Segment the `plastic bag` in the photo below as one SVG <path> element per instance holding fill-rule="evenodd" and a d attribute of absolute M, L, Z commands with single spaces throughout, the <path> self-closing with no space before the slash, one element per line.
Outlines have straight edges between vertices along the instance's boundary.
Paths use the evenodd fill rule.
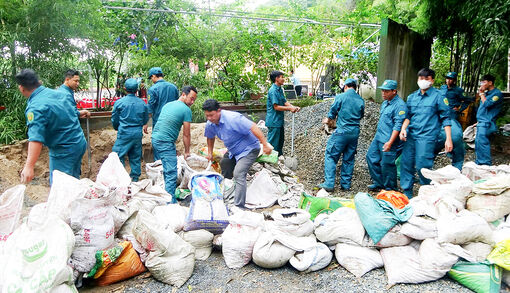
<path fill-rule="evenodd" d="M 377 194 L 376 198 L 390 202 L 395 208 L 400 209 L 404 208 L 409 202 L 409 199 L 403 194 L 399 192 L 395 191 L 389 191 L 383 190 Z"/>
<path fill-rule="evenodd" d="M 320 270 L 328 266 L 332 260 L 333 254 L 325 244 L 321 243 L 317 243 L 317 244 L 314 248 L 301 252 L 296 253 L 289 261 L 292 266 L 299 271 L 304 272 L 311 272 Z"/>
<path fill-rule="evenodd" d="M 264 169 L 259 172 L 255 174 L 255 176 L 252 182 L 247 189 L 246 194 L 246 199 L 245 206 L 251 209 L 271 207 L 273 205 L 277 202 L 279 196 L 283 195 L 283 193 L 278 187 L 271 177 L 270 172 L 266 169 Z"/>
<path fill-rule="evenodd" d="M 185 224 L 186 218 L 189 212 L 189 208 L 182 206 L 178 204 L 169 204 L 167 205 L 157 206 L 152 210 L 152 214 L 157 218 L 160 225 L 165 229 L 170 229 L 175 232 L 179 232 L 183 230 Z"/>
<path fill-rule="evenodd" d="M 493 222 L 510 213 L 510 190 L 498 195 L 489 195 L 481 194 L 475 195 L 467 200 L 467 209 L 479 215 L 488 222 Z"/>
<path fill-rule="evenodd" d="M 70 222 L 70 206 L 72 201 L 80 198 L 84 198 L 89 191 L 90 187 L 85 182 L 67 174 L 54 169 L 53 174 L 53 180 L 47 201 L 48 213 L 53 215 L 55 214 L 60 216 L 62 220 L 69 224 Z"/>
<path fill-rule="evenodd" d="M 312 221 L 320 214 L 324 213 L 329 214 L 333 212 L 337 209 L 341 207 L 346 206 L 354 208 L 354 204 L 353 200 L 347 199 L 336 199 L 332 198 L 316 197 L 308 195 L 303 192 L 301 196 L 298 208 L 305 210 L 310 213 L 310 218 Z"/>
<path fill-rule="evenodd" d="M 438 241 L 441 243 L 464 244 L 470 242 L 483 242 L 489 244 L 493 244 L 492 235 L 492 231 L 488 223 L 482 218 L 476 214 L 467 210 L 463 210 L 457 214 L 448 214 L 441 215 L 437 221 L 438 237 Z"/>
<path fill-rule="evenodd" d="M 208 231 L 204 230 L 193 230 L 195 231 L 183 232 L 181 237 L 184 240 L 195 248 L 195 260 L 205 260 L 211 255 L 212 251 L 212 242 L 214 235 Z"/>
<path fill-rule="evenodd" d="M 71 202 L 71 228 L 75 234 L 76 240 L 75 248 L 71 257 L 74 268 L 80 272 L 89 272 L 94 266 L 96 262 L 95 255 L 96 251 L 111 248 L 114 244 L 115 227 L 113 217 L 111 213 L 111 207 L 106 199 L 90 199 L 83 198 Z"/>
<path fill-rule="evenodd" d="M 67 224 L 58 217 L 50 215 L 42 224 L 36 227 L 29 228 L 28 224 L 22 224 L 9 238 L 5 244 L 5 249 L 6 253 L 2 256 L 2 265 L 0 269 L 0 279 L 3 286 L 4 292 L 49 292 L 55 289 L 67 289 L 72 292 L 76 292 L 73 281 L 73 271 L 67 264 L 74 247 L 74 238 L 73 233 Z"/>
<path fill-rule="evenodd" d="M 275 209 L 272 213 L 272 218 L 275 220 L 272 222 L 277 230 L 287 233 L 291 235 L 300 237 L 304 236 L 308 236 L 312 234 L 314 229 L 313 222 L 309 219 L 310 217 L 309 213 L 303 210 L 299 209 Z"/>
<path fill-rule="evenodd" d="M 0 197 L 0 245 L 7 240 L 14 230 L 18 225 L 22 210 L 23 202 L 24 198 L 24 194 L 26 187 L 25 185 L 18 185 L 13 187 L 6 190 Z"/>
<path fill-rule="evenodd" d="M 164 230 L 159 226 L 158 221 L 153 215 L 146 211 L 142 210 L 138 212 L 133 229 L 133 234 L 137 240 L 149 253 L 145 263 L 146 268 L 150 271 L 153 277 L 160 281 L 180 288 L 191 276 L 194 269 L 195 259 L 194 252 L 195 250 L 193 246 L 185 241 L 172 231 L 168 229 Z"/>
<path fill-rule="evenodd" d="M 377 249 L 370 248 L 347 244 L 340 243 L 335 246 L 335 256 L 339 264 L 357 277 L 361 277 L 368 272 L 374 269 L 382 267 L 384 264 L 381 255 Z"/>
<path fill-rule="evenodd" d="M 214 234 L 221 234 L 228 224 L 228 212 L 224 203 L 220 184 L 224 177 L 216 173 L 208 172 L 194 174 L 190 181 L 189 186 L 192 192 L 192 200 L 189 213 L 185 222 L 184 231 L 187 231 L 203 229 L 207 230 Z"/>
<path fill-rule="evenodd" d="M 420 283 L 432 281 L 442 278 L 458 260 L 457 256 L 449 252 L 445 248 L 441 247 L 437 241 L 433 239 L 425 239 L 421 244 L 414 242 L 407 246 L 403 246 L 386 248 L 380 250 L 388 280 L 388 285 L 392 286 L 398 283 Z"/>
<path fill-rule="evenodd" d="M 413 215 L 408 221 L 401 226 L 400 233 L 417 240 L 423 240 L 427 238 L 433 238 L 437 237 L 437 225 L 436 220 L 431 218 L 427 216 L 417 216 Z"/>
<path fill-rule="evenodd" d="M 505 269 L 506 270 L 510 270 L 510 240 L 503 240 L 505 241 L 498 242 L 492 251 L 487 257 L 487 259 L 490 263 L 495 264 Z"/>
<path fill-rule="evenodd" d="M 357 212 L 362 223 L 368 234 L 376 244 L 383 238 L 385 234 L 399 222 L 406 222 L 412 215 L 412 210 L 408 205 L 402 209 L 397 209 L 390 204 L 389 202 L 372 198 L 368 193 L 357 193 L 354 199 Z"/>
<path fill-rule="evenodd" d="M 106 250 L 101 250 L 97 251 L 95 256 L 96 258 L 96 263 L 90 272 L 86 273 L 84 277 L 93 277 L 96 279 L 102 275 L 107 268 L 113 264 L 120 256 L 123 251 L 130 243 L 129 241 L 124 241 Z"/>
<path fill-rule="evenodd" d="M 261 148 L 261 154 L 257 157 L 256 162 L 263 163 L 275 164 L 278 163 L 278 152 L 274 150 L 271 151 L 271 154 L 264 154 Z"/>
<path fill-rule="evenodd" d="M 323 214 L 319 215 L 314 221 L 315 229 L 315 234 L 318 240 L 330 246 L 339 243 L 343 243 L 361 245 L 365 234 L 365 230 L 355 210 L 345 207 L 341 207 L 329 215 Z"/>
<path fill-rule="evenodd" d="M 496 293 L 500 292 L 502 276 L 502 269 L 496 265 L 492 265 L 487 262 L 474 263 L 468 262 L 457 262 L 448 273 L 449 277 L 466 287 L 478 293 Z"/>
<path fill-rule="evenodd" d="M 492 245 L 480 242 L 473 242 L 462 245 L 462 248 L 469 252 L 473 258 L 473 261 L 477 262 L 481 262 L 485 261 L 493 249 Z"/>
<path fill-rule="evenodd" d="M 238 269 L 249 263 L 252 257 L 253 248 L 262 230 L 261 226 L 262 226 L 264 219 L 262 214 L 245 211 L 240 211 L 229 217 L 229 224 L 222 235 L 222 253 L 226 264 L 229 268 Z"/>
<path fill-rule="evenodd" d="M 116 261 L 109 265 L 99 278 L 96 280 L 96 284 L 100 286 L 106 286 L 132 277 L 141 274 L 147 270 L 141 261 L 137 253 L 130 242 L 126 242 L 128 243 Z"/>
<path fill-rule="evenodd" d="M 131 182 L 131 178 L 120 161 L 117 153 L 113 152 L 108 155 L 108 157 L 101 166 L 96 178 L 96 183 L 99 183 L 107 187 L 114 187 L 124 189 L 127 195 L 127 189 Z"/>
<path fill-rule="evenodd" d="M 199 155 L 191 154 L 188 158 L 184 159 L 184 156 L 178 156 L 178 174 L 181 174 L 181 177 L 177 180 L 178 188 L 187 188 L 191 189 L 189 185 L 191 179 L 196 173 L 201 172 L 209 171 L 211 168 L 211 163 L 205 158 Z"/>
<path fill-rule="evenodd" d="M 491 177 L 487 179 L 483 179 L 475 182 L 473 189 L 473 192 L 477 194 L 483 194 L 498 195 L 504 192 L 510 188 L 510 174 L 498 174 L 497 176 Z"/>
<path fill-rule="evenodd" d="M 468 148 L 474 149 L 475 145 L 476 129 L 476 125 L 470 125 L 464 130 L 463 135 L 463 139 L 465 143 L 470 147 Z"/>

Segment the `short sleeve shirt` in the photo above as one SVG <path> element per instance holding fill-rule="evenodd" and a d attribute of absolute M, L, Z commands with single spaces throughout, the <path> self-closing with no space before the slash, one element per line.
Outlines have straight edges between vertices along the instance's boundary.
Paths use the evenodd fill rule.
<path fill-rule="evenodd" d="M 191 109 L 183 102 L 178 100 L 176 101 L 170 102 L 163 106 L 160 116 L 154 128 L 152 135 L 152 139 L 163 141 L 167 141 L 173 143 L 177 140 L 180 131 L 184 122 L 192 122 L 192 114 Z"/>
<path fill-rule="evenodd" d="M 284 127 L 284 112 L 275 110 L 273 105 L 276 104 L 282 106 L 284 106 L 287 101 L 284 95 L 283 90 L 280 86 L 273 84 L 270 88 L 268 92 L 267 105 L 267 110 L 265 123 L 267 127 Z"/>

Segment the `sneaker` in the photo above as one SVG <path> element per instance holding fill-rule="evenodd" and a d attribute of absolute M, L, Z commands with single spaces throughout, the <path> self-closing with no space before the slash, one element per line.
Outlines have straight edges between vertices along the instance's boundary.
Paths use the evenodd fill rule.
<path fill-rule="evenodd" d="M 328 192 L 332 192 L 334 191 L 334 187 L 326 187 L 324 184 L 324 183 L 317 185 L 317 189 L 323 189 L 327 191 Z"/>

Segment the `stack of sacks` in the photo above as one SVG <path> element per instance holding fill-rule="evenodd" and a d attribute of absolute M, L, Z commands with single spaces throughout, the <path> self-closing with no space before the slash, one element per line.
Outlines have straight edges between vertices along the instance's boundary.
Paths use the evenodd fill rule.
<path fill-rule="evenodd" d="M 501 174 L 475 182 L 473 189 L 473 193 L 467 202 L 467 209 L 479 215 L 487 221 L 492 222 L 501 218 L 510 213 L 510 174 Z"/>
<path fill-rule="evenodd" d="M 487 179 L 496 175 L 501 174 L 510 174 L 510 165 L 504 165 L 504 164 L 496 166 L 478 165 L 471 161 L 472 162 L 467 162 L 463 164 L 462 173 L 470 179 L 470 180 L 475 181 L 482 179 Z"/>
<path fill-rule="evenodd" d="M 309 213 L 300 209 L 275 209 L 272 214 L 272 220 L 264 222 L 264 232 L 261 233 L 254 245 L 252 258 L 256 265 L 266 268 L 277 268 L 286 264 L 297 252 L 313 250 L 317 247 L 317 242 L 313 234 L 313 223 L 311 222 Z"/>

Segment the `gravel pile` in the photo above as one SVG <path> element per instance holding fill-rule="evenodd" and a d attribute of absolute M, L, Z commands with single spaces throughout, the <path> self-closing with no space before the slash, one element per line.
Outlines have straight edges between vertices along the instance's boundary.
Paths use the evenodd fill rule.
<path fill-rule="evenodd" d="M 299 162 L 298 169 L 296 173 L 301 182 L 309 190 L 323 181 L 324 173 L 324 155 L 327 141 L 329 137 L 322 129 L 322 120 L 327 114 L 334 100 L 328 100 L 316 105 L 304 108 L 299 112 L 295 114 L 295 155 Z M 335 188 L 334 195 L 343 196 L 354 196 L 357 191 L 366 191 L 367 187 L 371 182 L 365 158 L 367 150 L 375 134 L 379 115 L 380 104 L 366 100 L 365 109 L 365 116 L 361 121 L 360 137 L 359 138 L 352 183 L 350 192 L 345 192 Z M 292 113 L 285 112 L 285 137 L 284 154 L 291 155 Z M 337 168 L 337 178 L 336 187 L 339 186 L 340 161 Z"/>

